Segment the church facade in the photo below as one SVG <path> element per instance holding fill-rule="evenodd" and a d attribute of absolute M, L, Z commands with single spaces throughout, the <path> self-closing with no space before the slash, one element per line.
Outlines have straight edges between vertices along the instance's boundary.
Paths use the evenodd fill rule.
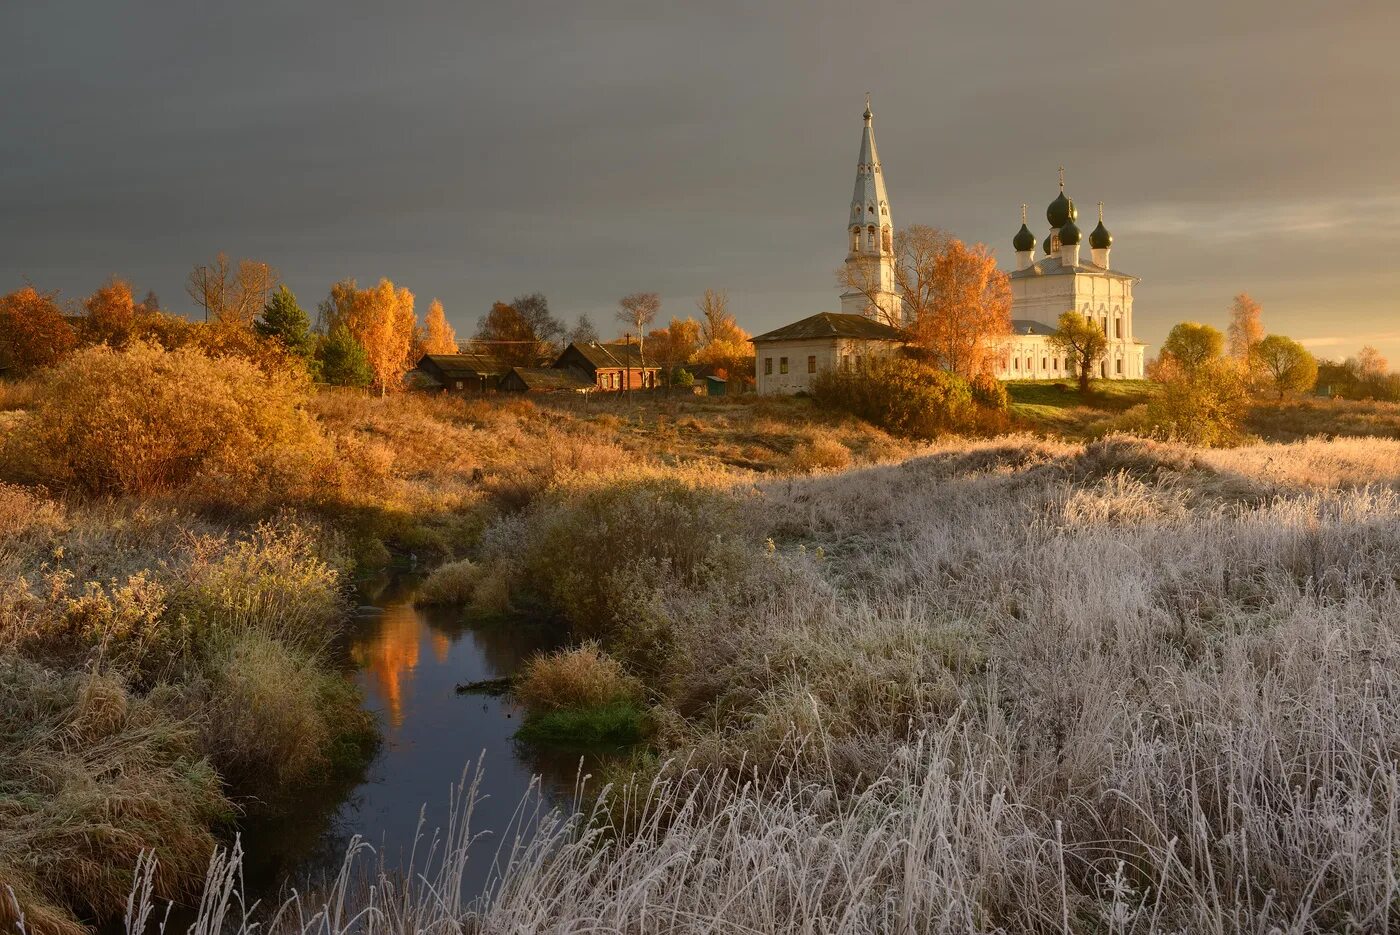
<path fill-rule="evenodd" d="M 1073 363 L 1048 342 L 1061 312 L 1076 310 L 1105 331 L 1109 346 L 1094 376 L 1105 379 L 1132 379 L 1144 376 L 1146 346 L 1134 337 L 1132 291 L 1137 279 L 1110 266 L 1112 236 L 1104 225 L 1101 202 L 1098 225 L 1089 236 L 1090 257 L 1081 259 L 1082 235 L 1074 202 L 1065 193 L 1062 169 L 1059 194 L 1045 212 L 1050 229 L 1042 245 L 1044 255 L 1036 258 L 1037 239 L 1026 224 L 1026 207 L 1022 205 L 1022 226 L 1013 239 L 1018 268 L 1008 273 L 1013 297 L 1011 334 L 998 340 L 992 359 L 993 373 L 1002 380 L 1074 378 Z M 908 323 L 897 282 L 890 201 L 874 135 L 872 111 L 867 97 L 854 191 L 846 228 L 848 247 L 842 279 L 849 284 L 840 297 L 841 311 L 818 314 L 753 338 L 756 357 L 756 388 L 760 394 L 790 394 L 808 391 L 817 374 L 826 369 L 860 370 L 872 358 L 901 352 Z"/>

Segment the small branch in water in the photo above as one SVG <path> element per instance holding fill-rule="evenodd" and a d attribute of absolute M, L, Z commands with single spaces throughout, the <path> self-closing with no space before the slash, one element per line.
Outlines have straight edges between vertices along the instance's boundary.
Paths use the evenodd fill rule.
<path fill-rule="evenodd" d="M 481 694 L 493 697 L 499 697 L 505 695 L 513 688 L 514 677 L 502 677 L 457 684 L 455 690 L 459 694 Z"/>

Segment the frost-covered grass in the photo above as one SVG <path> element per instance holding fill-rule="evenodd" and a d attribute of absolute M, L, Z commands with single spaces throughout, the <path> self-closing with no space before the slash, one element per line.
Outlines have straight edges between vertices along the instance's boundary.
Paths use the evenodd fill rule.
<path fill-rule="evenodd" d="M 423 876 L 384 876 L 369 890 L 351 873 L 330 893 L 331 917 L 313 899 L 281 916 L 286 930 L 713 932 L 1237 932 L 1389 931 L 1400 896 L 1400 442 L 1356 439 L 1205 451 L 1116 437 L 1089 445 L 1010 438 L 938 445 L 905 462 L 740 487 L 723 560 L 700 577 L 653 562 L 649 589 L 627 568 L 613 576 L 633 609 L 600 638 L 628 642 L 633 622 L 669 653 L 642 675 L 655 702 L 648 716 L 672 765 L 650 769 L 631 786 L 604 790 L 588 816 L 544 816 L 540 834 L 502 842 L 501 879 L 486 899 L 461 889 L 470 798 Z M 570 528 L 556 500 L 547 525 L 516 517 L 510 531 Z M 636 497 L 669 495 L 645 484 Z"/>

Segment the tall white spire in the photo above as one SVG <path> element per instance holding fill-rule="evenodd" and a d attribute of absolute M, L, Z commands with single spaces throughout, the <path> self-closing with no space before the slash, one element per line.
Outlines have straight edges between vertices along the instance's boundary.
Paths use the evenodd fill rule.
<path fill-rule="evenodd" d="M 841 295 L 843 313 L 862 314 L 896 326 L 903 323 L 902 303 L 895 286 L 892 219 L 885 182 L 873 131 L 873 115 L 867 93 L 857 173 L 847 226 L 848 254 L 846 259 L 847 281 L 856 284 Z"/>

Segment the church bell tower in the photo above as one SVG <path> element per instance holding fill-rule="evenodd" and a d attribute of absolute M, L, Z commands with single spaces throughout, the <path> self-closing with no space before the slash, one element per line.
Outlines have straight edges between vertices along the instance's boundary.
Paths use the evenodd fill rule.
<path fill-rule="evenodd" d="M 845 262 L 845 290 L 841 296 L 841 312 L 863 315 L 896 327 L 904 325 L 902 301 L 895 282 L 895 259 L 893 247 L 893 228 L 885 182 L 875 143 L 869 95 L 867 95 L 857 173 L 847 226 L 848 252 Z"/>

